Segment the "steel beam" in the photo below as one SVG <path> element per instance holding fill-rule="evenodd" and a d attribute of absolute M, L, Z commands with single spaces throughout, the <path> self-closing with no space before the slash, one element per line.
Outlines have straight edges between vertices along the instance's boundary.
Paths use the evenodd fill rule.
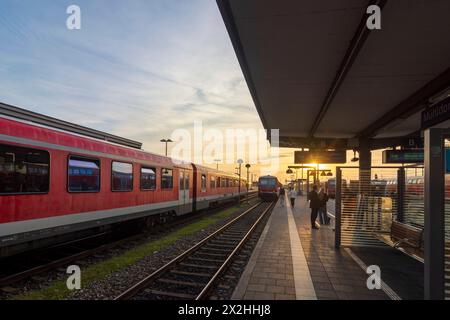
<path fill-rule="evenodd" d="M 309 136 L 313 137 L 338 91 L 348 73 L 352 66 L 371 31 L 366 27 L 367 15 L 365 12 L 352 39 L 329 90 L 325 98 L 310 130 Z M 367 5 L 376 5 L 383 9 L 387 2 L 387 0 L 376 0 L 371 2 Z"/>
<path fill-rule="evenodd" d="M 336 176 L 335 197 L 335 248 L 339 248 L 341 245 L 341 215 L 342 187 L 342 171 L 340 167 L 336 167 Z"/>
<path fill-rule="evenodd" d="M 445 257 L 444 253 L 445 225 L 445 203 L 444 199 L 445 195 L 444 190 L 445 189 L 444 156 L 443 129 L 432 128 L 425 131 L 425 189 L 424 187 L 425 213 L 424 248 L 424 289 L 425 299 L 430 300 L 439 300 L 444 299 L 444 262 Z"/>
<path fill-rule="evenodd" d="M 374 136 L 383 128 L 398 119 L 405 119 L 428 106 L 428 100 L 433 96 L 448 88 L 450 84 L 450 68 L 447 68 L 444 72 L 407 98 L 401 102 L 377 120 L 360 132 L 357 136 L 360 137 L 365 137 L 369 138 Z"/>
<path fill-rule="evenodd" d="M 403 167 L 398 169 L 397 174 L 397 221 L 402 222 L 404 222 L 404 207 L 405 187 L 405 167 L 404 169 Z"/>

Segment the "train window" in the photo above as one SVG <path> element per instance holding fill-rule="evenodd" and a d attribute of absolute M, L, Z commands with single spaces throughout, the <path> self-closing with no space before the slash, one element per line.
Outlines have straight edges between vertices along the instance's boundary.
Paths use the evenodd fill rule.
<path fill-rule="evenodd" d="M 141 167 L 140 184 L 141 191 L 142 190 L 155 190 L 156 188 L 156 169 L 154 168 L 145 167 Z"/>
<path fill-rule="evenodd" d="M 190 181 L 190 176 L 188 172 L 185 172 L 185 190 L 188 190 L 189 188 L 189 183 L 190 185 L 189 179 Z"/>
<path fill-rule="evenodd" d="M 69 156 L 68 161 L 68 192 L 100 192 L 100 160 L 96 159 L 89 159 L 81 157 L 73 156 Z"/>
<path fill-rule="evenodd" d="M 164 168 L 160 171 L 162 172 L 161 179 L 161 188 L 164 189 L 172 189 L 173 187 L 173 171 L 172 169 L 168 169 Z"/>
<path fill-rule="evenodd" d="M 132 191 L 133 187 L 133 166 L 131 163 L 127 163 L 112 161 L 112 191 Z"/>
<path fill-rule="evenodd" d="M 201 177 L 201 190 L 202 192 L 206 192 L 207 186 L 207 179 L 205 174 L 202 174 Z"/>
<path fill-rule="evenodd" d="M 18 194 L 41 193 L 47 193 L 49 190 L 49 171 L 50 157 L 47 151 L 0 144 L 0 194 Z"/>
<path fill-rule="evenodd" d="M 226 187 L 226 179 L 222 177 L 220 179 L 220 186 L 221 188 Z"/>
<path fill-rule="evenodd" d="M 272 187 L 276 186 L 276 180 L 271 178 L 263 178 L 259 180 L 259 184 L 262 186 L 267 186 Z"/>

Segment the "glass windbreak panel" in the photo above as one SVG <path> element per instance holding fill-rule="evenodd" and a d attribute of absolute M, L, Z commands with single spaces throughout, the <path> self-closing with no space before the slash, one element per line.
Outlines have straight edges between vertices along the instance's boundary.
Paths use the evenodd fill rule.
<path fill-rule="evenodd" d="M 161 188 L 164 189 L 172 189 L 173 187 L 173 170 L 171 169 L 162 168 L 161 183 Z M 180 185 L 180 189 L 182 187 L 181 183 Z"/>
<path fill-rule="evenodd" d="M 424 179 L 423 181 L 424 170 L 422 166 L 413 167 L 405 168 L 404 202 L 403 207 L 403 214 L 400 214 L 398 218 L 399 221 L 407 224 L 422 228 L 424 227 Z"/>
<path fill-rule="evenodd" d="M 156 188 L 156 168 L 142 167 L 141 170 L 141 177 L 140 186 L 141 190 L 155 190 Z"/>
<path fill-rule="evenodd" d="M 133 188 L 133 168 L 132 164 L 113 161 L 112 164 L 112 191 L 131 191 Z"/>
<path fill-rule="evenodd" d="M 340 186 L 341 192 L 340 196 L 341 202 L 341 244 L 344 246 L 362 246 L 385 247 L 384 242 L 378 239 L 382 238 L 390 239 L 390 234 L 392 221 L 397 220 L 398 197 L 397 188 L 397 183 L 388 185 L 388 181 L 397 181 L 397 169 L 374 167 L 370 170 L 360 170 L 356 168 L 341 168 L 342 178 Z M 329 203 L 334 203 L 334 200 L 330 200 Z"/>
<path fill-rule="evenodd" d="M 68 163 L 68 192 L 96 192 L 100 191 L 100 161 L 97 159 L 89 159 L 78 157 L 70 156 Z"/>
<path fill-rule="evenodd" d="M 49 171 L 50 157 L 47 151 L 0 144 L 0 194 L 15 194 L 38 193 L 45 193 L 49 191 Z"/>

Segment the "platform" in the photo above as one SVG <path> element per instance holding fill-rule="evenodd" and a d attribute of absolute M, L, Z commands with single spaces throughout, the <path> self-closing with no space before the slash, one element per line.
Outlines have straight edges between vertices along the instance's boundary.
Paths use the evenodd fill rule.
<path fill-rule="evenodd" d="M 310 211 L 305 197 L 298 196 L 293 210 L 289 204 L 282 207 L 279 201 L 276 205 L 244 272 L 233 294 L 232 299 L 242 299 L 246 300 L 261 299 L 289 300 L 342 299 L 390 299 L 389 295 L 382 290 L 369 290 L 366 285 L 368 276 L 352 257 L 347 249 L 334 249 L 334 236 L 333 225 L 321 226 L 320 230 L 311 230 L 309 221 Z"/>

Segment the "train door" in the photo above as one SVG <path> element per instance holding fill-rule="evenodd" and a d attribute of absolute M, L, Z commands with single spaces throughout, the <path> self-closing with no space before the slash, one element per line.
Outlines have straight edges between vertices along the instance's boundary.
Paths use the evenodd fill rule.
<path fill-rule="evenodd" d="M 179 182 L 179 214 L 184 214 L 189 212 L 192 211 L 192 203 L 190 200 L 189 194 L 190 178 L 190 174 L 189 170 L 184 169 L 180 169 Z"/>

